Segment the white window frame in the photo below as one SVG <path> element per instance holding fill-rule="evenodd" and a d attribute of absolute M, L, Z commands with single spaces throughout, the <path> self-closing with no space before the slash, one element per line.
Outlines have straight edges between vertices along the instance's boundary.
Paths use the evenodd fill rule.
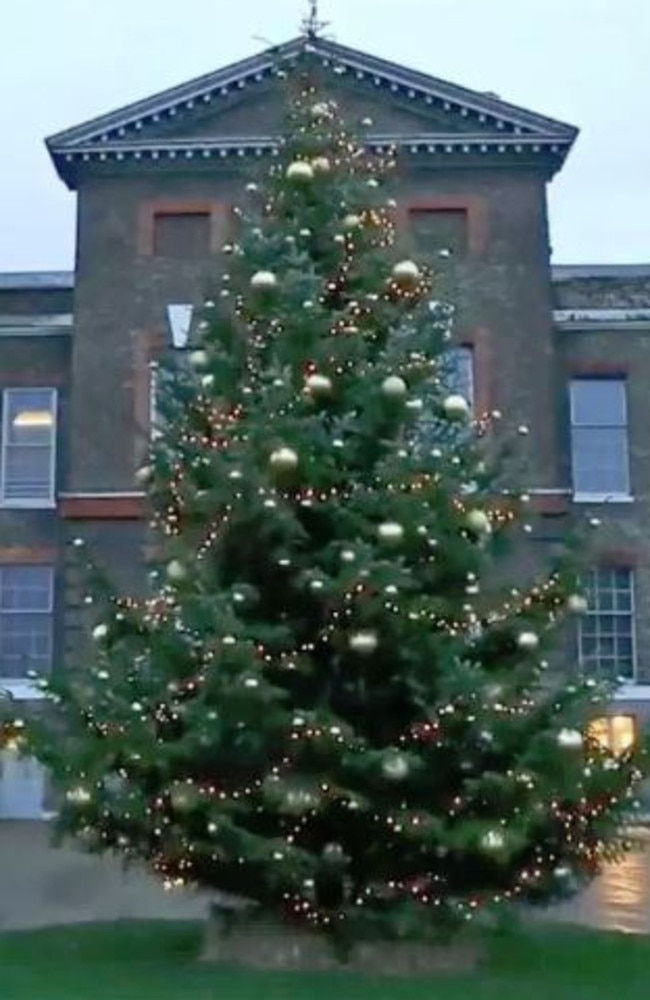
<path fill-rule="evenodd" d="M 569 388 L 570 409 L 571 459 L 573 491 L 573 501 L 577 503 L 632 503 L 634 498 L 631 493 L 631 478 L 629 444 L 629 413 L 627 387 L 627 380 L 624 376 L 608 377 L 590 376 L 575 376 L 571 378 Z M 575 473 L 573 437 L 574 429 L 582 427 L 591 427 L 604 430 L 611 429 L 608 425 L 581 424 L 575 422 L 574 397 L 574 385 L 578 382 L 612 382 L 622 384 L 624 391 L 624 425 L 612 425 L 617 429 L 621 426 L 625 428 L 625 457 L 626 461 L 625 474 L 625 489 L 609 493 L 582 491 L 575 488 Z"/>
<path fill-rule="evenodd" d="M 149 408 L 148 417 L 149 423 L 148 432 L 149 440 L 154 441 L 157 436 L 157 427 L 159 418 L 158 403 L 158 394 L 160 381 L 159 376 L 159 363 L 156 361 L 149 361 Z"/>
<path fill-rule="evenodd" d="M 51 387 L 31 386 L 19 386 L 4 389 L 2 395 L 2 427 L 0 473 L 0 507 L 7 509 L 15 508 L 22 509 L 34 509 L 53 508 L 56 503 L 57 432 L 58 424 L 58 393 L 56 389 Z M 48 497 L 7 497 L 5 493 L 7 477 L 7 457 L 10 448 L 22 446 L 9 445 L 9 427 L 8 418 L 10 410 L 10 400 L 18 394 L 31 392 L 50 392 L 50 401 L 52 420 L 50 454 L 49 493 Z"/>
<path fill-rule="evenodd" d="M 444 352 L 443 357 L 462 353 L 469 357 L 468 376 L 468 386 L 469 392 L 467 396 L 463 394 L 469 404 L 472 414 L 475 410 L 475 395 L 476 391 L 475 376 L 476 357 L 475 352 L 475 347 L 471 344 L 462 343 L 452 345 Z M 455 387 L 451 386 L 450 391 Z"/>
<path fill-rule="evenodd" d="M 474 347 L 470 344 L 451 344 L 440 357 L 444 363 L 445 358 L 451 364 L 451 357 L 461 352 L 469 359 L 467 387 L 468 392 L 461 392 L 469 406 L 471 416 L 475 411 L 475 366 L 476 360 Z M 427 433 L 431 428 L 436 426 L 436 419 L 427 408 L 425 403 L 422 415 L 418 423 L 418 436 L 417 441 L 418 447 L 427 447 Z M 445 391 L 451 394 L 461 394 L 460 388 L 447 384 Z"/>
<path fill-rule="evenodd" d="M 50 666 L 51 670 L 53 657 L 55 589 L 55 580 L 54 567 L 46 564 L 33 564 L 12 564 L 0 567 L 0 593 L 2 589 L 2 574 L 7 570 L 26 567 L 33 568 L 41 568 L 48 571 L 48 608 L 41 611 L 35 612 L 31 610 L 22 612 L 14 609 L 10 612 L 5 612 L 0 609 L 0 621 L 7 614 L 41 614 L 49 617 L 50 627 Z M 35 700 L 42 700 L 45 696 L 43 691 L 29 677 L 4 677 L 0 671 L 0 699 L 4 696 L 17 701 Z"/>
<path fill-rule="evenodd" d="M 603 615 L 614 617 L 629 617 L 631 624 L 630 632 L 632 648 L 631 656 L 632 666 L 632 672 L 631 676 L 623 678 L 619 693 L 624 689 L 635 688 L 638 670 L 636 616 L 636 599 L 635 595 L 636 583 L 635 573 L 633 567 L 600 567 L 600 569 L 611 569 L 611 572 L 624 571 L 628 573 L 630 581 L 630 611 L 618 611 L 617 609 L 593 611 L 588 610 L 578 624 L 578 660 L 581 671 L 589 671 L 584 665 L 583 642 L 583 623 L 591 617 L 596 617 Z M 597 568 L 591 572 L 599 572 Z M 593 677 L 597 680 L 601 678 L 597 676 Z"/>

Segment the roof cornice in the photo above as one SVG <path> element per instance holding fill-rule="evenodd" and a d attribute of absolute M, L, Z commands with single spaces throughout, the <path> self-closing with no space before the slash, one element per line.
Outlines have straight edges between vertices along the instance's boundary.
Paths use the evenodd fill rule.
<path fill-rule="evenodd" d="M 552 275 L 555 282 L 598 279 L 643 279 L 650 278 L 650 263 L 629 263 L 627 264 L 560 264 L 552 265 Z"/>
<path fill-rule="evenodd" d="M 576 332 L 602 330 L 609 332 L 618 331 L 648 331 L 650 327 L 650 308 L 609 308 L 605 309 L 591 308 L 570 308 L 568 309 L 555 309 L 553 315 L 556 329 L 567 332 Z"/>
<path fill-rule="evenodd" d="M 73 290 L 75 276 L 73 271 L 30 271 L 28 272 L 0 272 L 0 291 L 42 291 Z"/>
<path fill-rule="evenodd" d="M 191 149 L 183 147 L 182 140 L 168 140 L 146 134 L 163 123 L 176 120 L 200 107 L 223 99 L 269 80 L 279 66 L 289 63 L 303 52 L 309 52 L 334 72 L 388 91 L 416 104 L 440 108 L 452 116 L 459 115 L 469 124 L 476 121 L 476 132 L 441 134 L 433 133 L 415 137 L 381 136 L 370 138 L 371 145 L 396 144 L 403 149 L 413 146 L 417 152 L 487 149 L 524 149 L 547 153 L 551 147 L 561 163 L 578 133 L 573 127 L 504 102 L 494 96 L 469 90 L 322 38 L 309 39 L 302 37 L 291 41 L 57 134 L 46 141 L 61 177 L 71 186 L 75 185 L 68 165 L 79 158 L 89 160 L 164 155 L 171 158 L 182 149 L 184 155 L 231 155 L 247 155 L 250 149 L 266 152 L 275 146 L 273 137 L 258 139 L 232 137 L 225 140 L 199 139 L 191 141 Z M 481 130 L 492 127 L 492 134 Z"/>
<path fill-rule="evenodd" d="M 217 138 L 167 139 L 108 141 L 98 146 L 94 143 L 80 144 L 62 155 L 68 163 L 78 159 L 123 160 L 129 158 L 167 158 L 203 156 L 209 158 L 214 155 L 223 157 L 271 154 L 277 154 L 279 146 L 277 137 L 267 135 Z M 380 153 L 393 148 L 412 153 L 501 152 L 513 151 L 520 154 L 526 151 L 560 153 L 564 148 L 554 135 L 506 135 L 493 137 L 481 134 L 435 132 L 409 135 L 388 134 L 369 136 L 367 142 L 368 148 Z"/>

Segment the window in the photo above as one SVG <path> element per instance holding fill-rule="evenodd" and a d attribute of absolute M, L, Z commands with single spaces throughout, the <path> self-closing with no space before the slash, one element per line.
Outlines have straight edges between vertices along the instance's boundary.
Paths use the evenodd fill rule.
<path fill-rule="evenodd" d="M 177 350 L 165 356 L 162 360 L 150 361 L 149 366 L 149 406 L 148 419 L 150 440 L 155 441 L 162 437 L 166 427 L 175 418 L 181 417 L 184 406 L 184 400 L 194 400 L 196 393 L 196 384 L 195 377 L 189 366 L 189 354 L 183 350 Z M 170 392 L 170 386 L 174 386 L 174 393 Z"/>
<path fill-rule="evenodd" d="M 52 655 L 53 569 L 46 566 L 0 566 L 0 683 L 25 680 L 29 672 L 46 673 L 50 670 Z"/>
<path fill-rule="evenodd" d="M 45 784 L 45 774 L 43 768 L 35 759 L 23 757 L 18 751 L 11 749 L 0 749 L 0 819 L 23 820 L 41 820 L 47 818 L 44 812 Z"/>
<path fill-rule="evenodd" d="M 605 749 L 618 756 L 624 754 L 634 746 L 637 736 L 636 718 L 631 715 L 613 715 L 596 719 L 588 727 L 588 736 Z"/>
<path fill-rule="evenodd" d="M 442 251 L 449 251 L 452 257 L 461 257 L 466 254 L 468 241 L 467 211 L 463 209 L 414 209 L 409 212 L 411 230 L 416 249 L 429 258 L 436 257 Z"/>
<path fill-rule="evenodd" d="M 619 678 L 634 679 L 635 662 L 634 595 L 632 570 L 623 568 L 600 568 L 590 572 L 586 581 L 588 611 L 579 623 L 579 660 L 581 668 L 592 676 L 605 680 L 615 680 Z"/>
<path fill-rule="evenodd" d="M 210 253 L 211 217 L 209 212 L 188 212 L 184 213 L 168 212 L 156 212 L 153 221 L 153 253 L 158 256 L 180 259 L 201 257 Z"/>
<path fill-rule="evenodd" d="M 570 392 L 571 414 L 571 442 L 574 497 L 579 500 L 604 500 L 628 497 L 630 492 L 628 449 L 626 383 L 624 379 L 575 378 L 571 383 Z"/>
<path fill-rule="evenodd" d="M 159 435 L 159 425 L 160 417 L 158 405 L 158 397 L 160 377 L 159 364 L 153 360 L 149 365 L 149 433 L 151 440 L 155 440 Z"/>
<path fill-rule="evenodd" d="M 472 347 L 464 345 L 448 349 L 440 359 L 439 367 L 445 388 L 445 394 L 458 394 L 464 397 L 472 410 L 474 402 L 474 360 Z M 418 423 L 417 439 L 420 447 L 429 448 L 434 447 L 437 440 L 443 432 L 427 406 L 427 395 L 426 390 L 423 394 L 425 406 L 422 417 Z"/>
<path fill-rule="evenodd" d="M 55 456 L 57 395 L 54 389 L 21 389 L 5 389 L 3 397 L 2 446 L 2 470 L 0 500 L 5 506 L 21 506 L 37 507 L 53 505 L 55 489 Z"/>
<path fill-rule="evenodd" d="M 464 345 L 452 348 L 445 352 L 443 363 L 444 379 L 449 392 L 463 396 L 473 408 L 474 401 L 474 367 L 473 350 L 471 346 Z"/>

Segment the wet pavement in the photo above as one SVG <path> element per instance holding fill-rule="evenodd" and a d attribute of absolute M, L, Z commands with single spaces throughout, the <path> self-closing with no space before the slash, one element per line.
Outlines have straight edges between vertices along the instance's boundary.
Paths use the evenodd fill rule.
<path fill-rule="evenodd" d="M 554 909 L 551 913 L 554 918 L 597 928 L 639 934 L 650 934 L 650 835 L 644 830 L 639 839 L 639 849 L 627 856 L 620 864 L 612 865 L 580 896 Z"/>

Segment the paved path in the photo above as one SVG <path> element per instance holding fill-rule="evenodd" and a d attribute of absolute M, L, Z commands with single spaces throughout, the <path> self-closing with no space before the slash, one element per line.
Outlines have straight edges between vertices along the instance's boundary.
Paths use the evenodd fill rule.
<path fill-rule="evenodd" d="M 134 869 L 125 872 L 116 860 L 84 855 L 69 848 L 54 849 L 49 846 L 50 832 L 46 824 L 2 821 L 0 825 L 0 930 L 129 918 L 196 919 L 205 916 L 208 898 L 197 894 L 166 893 L 157 881 Z M 634 933 L 650 933 L 650 852 L 630 855 L 623 864 L 612 868 L 577 900 L 556 909 L 554 915 L 557 919 Z"/>
<path fill-rule="evenodd" d="M 648 831 L 644 831 L 643 841 L 638 851 L 627 856 L 620 865 L 613 865 L 580 896 L 570 902 L 555 909 L 554 916 L 559 919 L 603 929 L 624 931 L 629 933 L 650 934 L 650 847 Z"/>
<path fill-rule="evenodd" d="M 157 881 L 133 868 L 125 872 L 119 862 L 111 858 L 86 855 L 69 848 L 54 849 L 50 845 L 50 831 L 47 824 L 41 823 L 2 821 L 0 825 L 0 930 L 128 918 L 158 918 L 181 919 L 202 917 L 206 914 L 207 900 L 197 895 L 167 893 Z"/>

